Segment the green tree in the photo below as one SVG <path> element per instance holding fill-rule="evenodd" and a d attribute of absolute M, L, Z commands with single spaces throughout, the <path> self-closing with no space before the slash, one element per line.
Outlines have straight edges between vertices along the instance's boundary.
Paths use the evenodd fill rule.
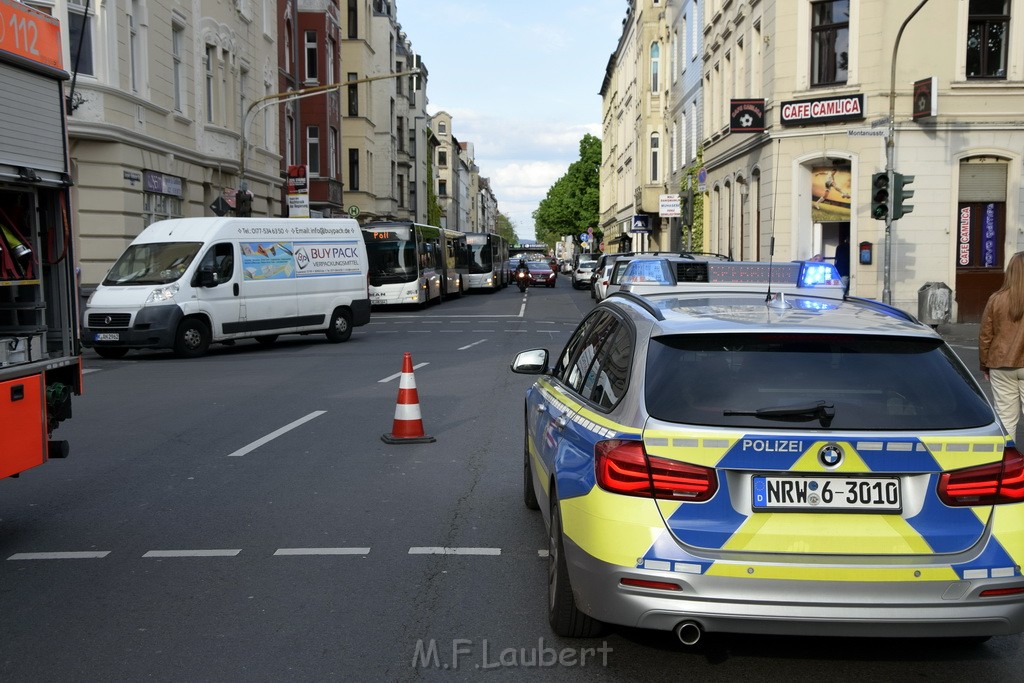
<path fill-rule="evenodd" d="M 691 245 L 691 251 L 704 251 L 704 227 L 703 223 L 704 203 L 704 193 L 699 191 L 697 176 L 700 169 L 703 165 L 703 149 L 698 147 L 697 156 L 694 163 L 687 171 L 681 183 L 680 192 L 684 197 L 687 193 L 687 187 L 692 188 L 693 198 L 692 214 L 693 218 Z M 687 226 L 683 225 L 682 230 L 681 248 L 686 249 Z"/>
<path fill-rule="evenodd" d="M 496 220 L 496 232 L 507 240 L 511 244 L 517 244 L 519 240 L 515 230 L 515 224 L 509 217 L 499 211 Z"/>
<path fill-rule="evenodd" d="M 566 173 L 554 183 L 533 213 L 537 240 L 552 248 L 564 236 L 571 236 L 578 242 L 578 235 L 587 231 L 591 227 L 597 229 L 599 217 L 599 191 L 601 156 L 601 139 L 587 133 L 579 143 L 579 159 L 571 164 Z M 594 237 L 599 243 L 601 234 L 595 231 Z"/>

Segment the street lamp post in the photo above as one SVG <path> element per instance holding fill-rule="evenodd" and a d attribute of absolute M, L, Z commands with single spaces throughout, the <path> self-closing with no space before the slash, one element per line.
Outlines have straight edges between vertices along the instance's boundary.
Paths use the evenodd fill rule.
<path fill-rule="evenodd" d="M 884 303 L 891 304 L 891 279 L 893 202 L 895 195 L 894 164 L 895 108 L 895 90 L 897 53 L 904 30 L 917 13 L 921 10 L 928 0 L 922 0 L 903 22 L 897 34 L 894 45 L 891 62 L 889 101 L 888 126 L 886 141 L 886 165 L 885 170 L 888 180 L 889 193 L 888 202 L 888 208 L 885 220 L 885 261 L 884 266 L 882 299 Z"/>
<path fill-rule="evenodd" d="M 248 149 L 248 128 L 254 115 L 270 106 L 322 94 L 349 86 L 375 81 L 416 75 L 420 73 L 419 69 L 366 77 L 342 82 L 310 87 L 267 95 L 254 101 L 247 107 L 242 125 L 240 145 L 239 174 L 240 189 L 246 189 L 246 165 Z"/>

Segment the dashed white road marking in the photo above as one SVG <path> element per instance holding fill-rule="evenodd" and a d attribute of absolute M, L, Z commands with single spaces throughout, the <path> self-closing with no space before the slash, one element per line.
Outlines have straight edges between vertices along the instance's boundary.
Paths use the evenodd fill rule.
<path fill-rule="evenodd" d="M 17 553 L 7 558 L 9 560 L 46 560 L 69 559 L 100 559 L 109 555 L 110 551 L 73 551 L 69 552 L 35 552 Z"/>
<path fill-rule="evenodd" d="M 475 346 L 483 343 L 487 341 L 487 339 L 483 339 L 478 341 L 477 341 L 462 347 L 459 347 L 458 350 L 465 350 L 471 348 Z"/>
<path fill-rule="evenodd" d="M 281 548 L 275 551 L 274 556 L 301 556 L 324 555 L 368 555 L 370 551 L 370 547 L 336 547 L 334 548 Z"/>
<path fill-rule="evenodd" d="M 378 381 L 378 383 L 385 383 L 401 377 L 402 373 L 400 372 L 384 378 Z M 420 363 L 413 366 L 414 370 L 425 366 L 429 364 L 429 362 L 423 362 L 425 363 Z"/>
<path fill-rule="evenodd" d="M 184 549 L 182 550 L 151 550 L 146 552 L 143 556 L 145 558 L 170 558 L 193 557 L 233 557 L 238 555 L 242 549 Z"/>
<path fill-rule="evenodd" d="M 315 418 L 325 413 L 327 411 L 315 411 L 271 433 L 228 455 L 228 457 L 236 457 L 243 456 L 265 444 Z"/>
<path fill-rule="evenodd" d="M 501 548 L 468 547 L 412 547 L 408 550 L 410 555 L 423 555 L 428 554 L 451 555 L 480 555 L 497 556 L 501 554 Z"/>

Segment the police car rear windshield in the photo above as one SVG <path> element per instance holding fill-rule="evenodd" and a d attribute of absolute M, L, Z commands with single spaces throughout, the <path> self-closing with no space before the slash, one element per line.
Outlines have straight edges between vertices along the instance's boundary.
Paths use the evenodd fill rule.
<path fill-rule="evenodd" d="M 992 423 L 992 412 L 963 365 L 940 339 L 842 335 L 721 334 L 717 335 L 680 335 L 652 338 L 649 350 L 646 373 L 646 406 L 652 417 L 669 422 L 721 427 L 856 430 L 914 430 L 976 428 Z"/>

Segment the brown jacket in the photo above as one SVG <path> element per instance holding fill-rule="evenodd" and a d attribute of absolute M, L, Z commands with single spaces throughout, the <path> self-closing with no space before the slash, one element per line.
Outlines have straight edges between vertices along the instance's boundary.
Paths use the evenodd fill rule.
<path fill-rule="evenodd" d="M 996 292 L 989 298 L 983 313 L 979 334 L 979 359 L 982 372 L 987 372 L 989 368 L 1024 368 L 1024 318 L 1015 322 L 1010 320 L 1008 296 L 1003 292 Z"/>

